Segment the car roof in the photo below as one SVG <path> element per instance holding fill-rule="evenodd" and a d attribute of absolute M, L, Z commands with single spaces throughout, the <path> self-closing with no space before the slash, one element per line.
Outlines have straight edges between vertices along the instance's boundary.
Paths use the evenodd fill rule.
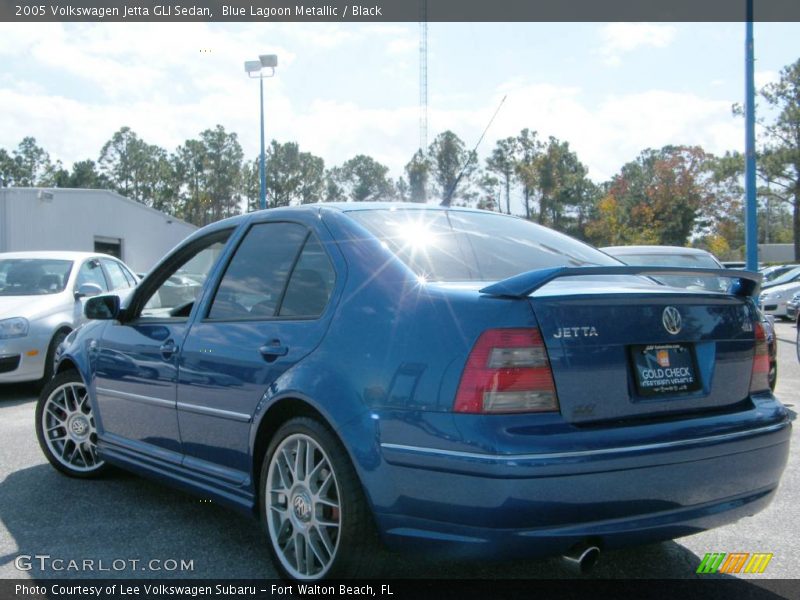
<path fill-rule="evenodd" d="M 119 260 L 112 256 L 106 254 L 94 252 L 64 251 L 20 251 L 18 252 L 0 253 L 0 259 L 24 258 L 33 259 L 48 259 L 73 260 L 79 260 L 94 257 L 110 258 Z"/>
<path fill-rule="evenodd" d="M 688 247 L 648 245 L 635 245 L 633 246 L 612 246 L 599 248 L 605 252 L 614 255 L 618 254 L 622 255 L 627 254 L 684 254 L 711 255 L 706 250 Z"/>

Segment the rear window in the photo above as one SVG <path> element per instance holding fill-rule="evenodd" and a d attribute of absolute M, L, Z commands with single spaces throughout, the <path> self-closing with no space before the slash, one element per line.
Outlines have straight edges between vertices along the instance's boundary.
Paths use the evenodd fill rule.
<path fill-rule="evenodd" d="M 570 237 L 522 219 L 498 214 L 455 211 L 401 209 L 350 211 L 348 215 L 365 227 L 387 246 L 418 275 L 432 281 L 496 281 L 535 269 L 565 266 L 620 265 L 617 261 L 592 247 Z"/>

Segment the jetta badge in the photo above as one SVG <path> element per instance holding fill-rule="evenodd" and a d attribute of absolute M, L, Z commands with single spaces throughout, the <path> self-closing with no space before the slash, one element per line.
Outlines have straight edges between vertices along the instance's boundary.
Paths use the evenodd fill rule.
<path fill-rule="evenodd" d="M 681 331 L 682 325 L 682 318 L 679 311 L 674 306 L 667 306 L 662 313 L 662 323 L 667 332 L 672 335 L 676 335 Z"/>

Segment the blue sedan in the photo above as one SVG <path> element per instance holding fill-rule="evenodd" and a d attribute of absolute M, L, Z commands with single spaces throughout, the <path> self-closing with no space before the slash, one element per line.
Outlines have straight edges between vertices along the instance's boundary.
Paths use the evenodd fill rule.
<path fill-rule="evenodd" d="M 285 576 L 299 580 L 368 575 L 379 546 L 496 557 L 563 555 L 578 568 L 588 568 L 603 549 L 675 538 L 723 525 L 760 511 L 771 501 L 786 463 L 791 426 L 785 409 L 769 390 L 766 340 L 754 302 L 760 275 L 724 272 L 733 282 L 728 291 L 679 289 L 663 284 L 663 275 L 720 276 L 719 270 L 625 266 L 589 245 L 521 219 L 476 210 L 409 205 L 356 203 L 279 208 L 220 221 L 196 232 L 152 270 L 128 299 L 102 295 L 87 302 L 88 324 L 71 334 L 60 351 L 55 376 L 42 392 L 36 412 L 37 435 L 49 463 L 69 477 L 99 477 L 112 465 L 171 484 L 259 518 L 275 563 Z M 175 282 L 193 282 L 176 293 Z"/>

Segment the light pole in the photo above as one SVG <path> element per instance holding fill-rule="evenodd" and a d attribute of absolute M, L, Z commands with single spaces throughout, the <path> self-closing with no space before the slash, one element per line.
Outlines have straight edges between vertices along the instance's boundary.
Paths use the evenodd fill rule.
<path fill-rule="evenodd" d="M 263 79 L 274 76 L 277 65 L 277 55 L 260 55 L 259 60 L 253 61 L 245 61 L 244 66 L 246 72 L 250 78 L 258 78 L 260 82 L 260 189 L 260 209 L 266 209 L 266 180 L 265 159 L 264 102 Z M 270 69 L 266 74 L 265 69 Z"/>

